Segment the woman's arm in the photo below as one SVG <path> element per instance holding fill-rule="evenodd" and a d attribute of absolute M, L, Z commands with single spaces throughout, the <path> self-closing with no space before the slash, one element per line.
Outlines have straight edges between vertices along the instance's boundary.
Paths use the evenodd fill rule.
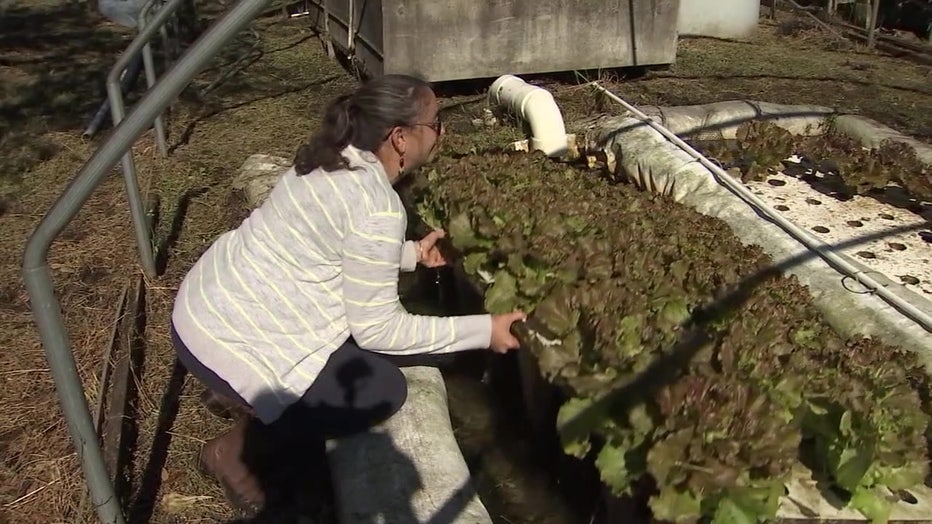
<path fill-rule="evenodd" d="M 398 255 L 405 229 L 404 218 L 401 213 L 383 212 L 372 214 L 358 221 L 345 238 L 344 253 L 351 255 L 343 257 L 343 294 L 348 324 L 356 343 L 362 348 L 379 352 L 402 354 L 445 353 L 465 350 L 489 348 L 491 341 L 492 323 L 490 315 L 475 315 L 448 317 L 412 315 L 401 305 L 397 290 L 401 261 Z"/>

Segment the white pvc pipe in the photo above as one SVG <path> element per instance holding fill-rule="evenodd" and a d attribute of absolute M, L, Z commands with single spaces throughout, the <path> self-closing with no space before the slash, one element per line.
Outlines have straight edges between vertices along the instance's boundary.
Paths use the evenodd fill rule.
<path fill-rule="evenodd" d="M 512 75 L 504 75 L 496 79 L 489 90 L 489 100 L 493 105 L 506 107 L 513 113 L 529 123 L 531 129 L 530 150 L 541 150 L 550 157 L 562 156 L 568 150 L 568 140 L 562 115 L 551 93 L 542 88 L 528 84 L 522 79 Z"/>
<path fill-rule="evenodd" d="M 676 135 L 627 102 L 595 82 L 589 82 L 590 85 L 624 107 L 642 121 L 657 131 L 718 176 L 720 181 L 750 205 L 760 211 L 798 241 L 811 250 L 816 252 L 838 271 L 853 278 L 905 315 L 913 319 L 928 331 L 932 332 L 932 317 L 897 295 L 891 292 L 871 277 L 831 250 L 829 246 L 788 220 L 757 197 L 741 183 L 737 182 L 731 175 L 690 146 Z"/>

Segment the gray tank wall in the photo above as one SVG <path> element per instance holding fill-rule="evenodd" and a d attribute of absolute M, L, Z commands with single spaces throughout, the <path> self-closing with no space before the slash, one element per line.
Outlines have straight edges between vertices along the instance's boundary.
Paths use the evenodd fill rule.
<path fill-rule="evenodd" d="M 372 74 L 395 73 L 419 74 L 431 81 L 440 81 L 494 77 L 503 74 L 524 74 L 643 65 L 669 64 L 675 62 L 679 0 L 313 0 L 319 6 L 325 2 L 331 16 L 330 31 L 336 46 L 346 49 L 349 5 L 355 1 L 355 23 L 361 24 L 355 52 Z M 322 26 L 322 16 L 317 15 L 318 26 Z"/>

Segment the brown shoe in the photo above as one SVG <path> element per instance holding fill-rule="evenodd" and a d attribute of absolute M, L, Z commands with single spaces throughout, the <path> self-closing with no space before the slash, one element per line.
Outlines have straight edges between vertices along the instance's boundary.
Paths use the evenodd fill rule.
<path fill-rule="evenodd" d="M 205 443 L 200 452 L 198 466 L 201 471 L 217 480 L 224 492 L 228 502 L 235 508 L 250 513 L 257 513 L 265 504 L 265 494 L 258 479 L 243 460 L 246 431 L 252 422 L 249 417 L 239 418 L 228 432 Z"/>
<path fill-rule="evenodd" d="M 240 403 L 226 396 L 220 394 L 206 387 L 201 394 L 199 399 L 202 405 L 212 414 L 222 419 L 231 420 L 237 419 L 248 415 L 252 415 L 252 410 Z"/>

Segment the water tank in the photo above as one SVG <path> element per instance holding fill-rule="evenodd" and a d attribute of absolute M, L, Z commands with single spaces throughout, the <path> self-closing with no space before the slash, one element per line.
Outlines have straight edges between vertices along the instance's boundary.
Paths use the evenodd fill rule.
<path fill-rule="evenodd" d="M 679 34 L 685 36 L 702 36 L 722 38 L 740 38 L 748 35 L 757 27 L 760 11 L 760 0 L 679 0 L 679 13 L 677 27 Z"/>
<path fill-rule="evenodd" d="M 464 79 L 496 77 L 503 74 L 524 74 L 643 65 L 671 64 L 676 59 L 678 0 L 310 0 L 310 12 L 315 28 L 330 37 L 335 46 L 352 52 L 370 74 L 405 73 L 418 74 L 433 82 Z"/>

